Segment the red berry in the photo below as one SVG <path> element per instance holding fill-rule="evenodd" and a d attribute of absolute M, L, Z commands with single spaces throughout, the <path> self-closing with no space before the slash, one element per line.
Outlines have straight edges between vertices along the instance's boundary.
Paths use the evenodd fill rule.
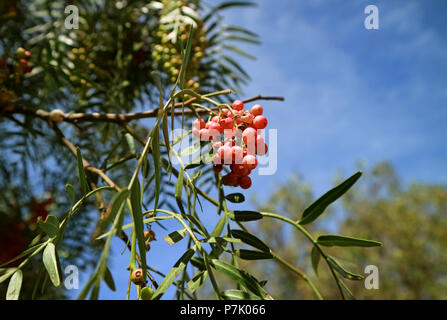
<path fill-rule="evenodd" d="M 224 144 L 225 145 L 231 147 L 235 146 L 235 141 L 231 139 L 225 139 Z"/>
<path fill-rule="evenodd" d="M 228 117 L 233 118 L 233 114 L 232 113 L 229 109 L 225 108 L 223 110 L 222 108 L 222 113 Z"/>
<path fill-rule="evenodd" d="M 215 122 L 211 122 L 209 126 L 209 130 L 214 130 L 218 132 L 219 134 L 219 135 L 223 132 L 223 128 L 222 127 L 219 123 Z M 215 135 L 214 133 L 213 135 Z"/>
<path fill-rule="evenodd" d="M 238 177 L 235 173 L 231 172 L 224 176 L 224 184 L 226 184 L 232 186 L 237 186 L 238 182 Z"/>
<path fill-rule="evenodd" d="M 214 165 L 213 167 L 213 171 L 217 173 L 221 172 L 223 170 L 223 166 L 221 165 Z"/>
<path fill-rule="evenodd" d="M 256 168 L 257 164 L 257 160 L 255 156 L 253 155 L 248 154 L 243 158 L 242 163 L 247 169 L 252 170 Z"/>
<path fill-rule="evenodd" d="M 19 60 L 20 64 L 21 64 L 25 66 L 29 65 L 28 64 L 28 61 L 25 59 L 21 59 Z"/>
<path fill-rule="evenodd" d="M 254 144 L 256 140 L 257 134 L 257 130 L 253 128 L 249 127 L 250 128 L 246 128 L 242 133 L 243 141 L 247 144 Z"/>
<path fill-rule="evenodd" d="M 232 164 L 230 167 L 233 173 L 234 172 L 237 176 L 241 177 L 242 176 L 246 176 L 250 174 L 251 170 L 250 170 L 244 166 L 239 164 Z"/>
<path fill-rule="evenodd" d="M 251 114 L 255 117 L 263 114 L 263 107 L 259 104 L 255 104 L 251 109 Z"/>
<path fill-rule="evenodd" d="M 209 130 L 205 128 L 206 129 L 200 129 L 199 134 L 200 136 L 200 140 L 205 141 L 210 141 L 213 137 L 210 132 L 210 130 Z"/>
<path fill-rule="evenodd" d="M 245 114 L 241 117 L 241 121 L 245 123 L 250 124 L 253 122 L 254 116 L 252 114 L 248 113 L 246 114 Z"/>
<path fill-rule="evenodd" d="M 238 129 L 233 127 L 232 129 L 225 129 L 224 132 L 224 136 L 227 138 L 234 138 L 232 137 L 236 136 L 237 132 Z"/>
<path fill-rule="evenodd" d="M 235 100 L 232 104 L 232 108 L 235 110 L 239 111 L 243 109 L 244 105 L 243 101 L 239 100 Z"/>
<path fill-rule="evenodd" d="M 206 124 L 204 120 L 201 118 L 197 118 L 199 119 L 194 120 L 193 124 L 193 128 L 196 128 L 200 130 L 201 129 L 205 128 Z"/>
<path fill-rule="evenodd" d="M 243 155 L 243 149 L 239 146 L 233 146 L 232 148 L 231 146 L 232 157 L 233 163 L 240 164 L 242 163 Z"/>
<path fill-rule="evenodd" d="M 259 115 L 260 116 L 256 116 L 253 121 L 253 124 L 256 129 L 264 129 L 267 125 L 268 122 L 266 117 Z"/>
<path fill-rule="evenodd" d="M 248 176 L 241 176 L 243 177 L 239 177 L 238 182 L 241 187 L 241 188 L 246 189 L 250 188 L 250 187 L 252 184 L 251 178 Z"/>
<path fill-rule="evenodd" d="M 214 116 L 211 120 L 212 122 L 216 122 L 217 124 L 219 117 L 218 116 Z"/>
<path fill-rule="evenodd" d="M 232 148 L 226 145 L 224 145 L 218 149 L 217 153 L 219 156 L 223 161 L 221 161 L 225 164 L 231 164 L 232 162 Z"/>
<path fill-rule="evenodd" d="M 225 129 L 232 129 L 234 126 L 234 122 L 232 118 L 224 118 L 226 119 L 222 119 L 220 125 L 221 123 L 221 126 Z"/>

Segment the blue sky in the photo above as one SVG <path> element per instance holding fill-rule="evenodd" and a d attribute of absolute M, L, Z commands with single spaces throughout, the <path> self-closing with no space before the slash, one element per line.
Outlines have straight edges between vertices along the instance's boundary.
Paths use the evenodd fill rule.
<path fill-rule="evenodd" d="M 285 96 L 285 102 L 261 102 L 269 121 L 269 128 L 278 128 L 278 170 L 274 176 L 253 176 L 253 186 L 246 194 L 248 199 L 252 193 L 265 200 L 276 184 L 287 179 L 292 172 L 300 172 L 313 187 L 317 196 L 332 187 L 335 173 L 341 171 L 347 176 L 354 172 L 356 162 L 363 159 L 369 166 L 381 160 L 389 160 L 406 182 L 417 181 L 447 183 L 447 152 L 446 148 L 447 126 L 447 59 L 447 25 L 445 21 L 447 2 L 443 1 L 316 0 L 308 1 L 277 0 L 273 1 L 260 1 L 257 8 L 229 10 L 224 15 L 228 24 L 241 25 L 261 35 L 262 46 L 242 46 L 257 57 L 256 61 L 240 60 L 252 78 L 243 95 L 235 97 L 244 98 L 259 94 Z M 128 261 L 128 254 L 120 255 L 122 243 L 116 239 L 112 270 L 118 287 L 116 294 L 102 286 L 101 299 L 123 299 L 128 275 L 125 271 Z M 171 247 L 159 239 L 152 247 L 148 257 L 153 266 L 167 272 L 182 253 L 182 244 Z M 379 7 L 380 30 L 366 30 L 364 26 L 364 9 L 369 3 Z M 203 214 L 207 223 L 215 222 L 215 210 L 205 205 Z M 167 232 L 155 227 L 160 239 Z M 170 298 L 174 295 L 171 289 L 165 297 Z M 88 277 L 81 275 L 81 281 Z"/>

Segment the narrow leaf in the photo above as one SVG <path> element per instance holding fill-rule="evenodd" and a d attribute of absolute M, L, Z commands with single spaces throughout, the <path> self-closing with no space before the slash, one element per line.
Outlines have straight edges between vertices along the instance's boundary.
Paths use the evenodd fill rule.
<path fill-rule="evenodd" d="M 263 299 L 272 299 L 270 295 L 266 292 L 255 278 L 251 274 L 232 265 L 217 259 L 213 259 L 211 265 L 218 271 L 226 275 L 238 283 L 242 286 L 251 291 L 258 296 Z"/>
<path fill-rule="evenodd" d="M 364 277 L 362 275 L 353 273 L 348 271 L 334 258 L 330 256 L 328 256 L 327 259 L 333 268 L 345 278 L 351 280 L 362 280 Z"/>
<path fill-rule="evenodd" d="M 111 272 L 107 266 L 106 267 L 103 276 L 103 278 L 105 282 L 110 289 L 110 290 L 115 291 L 116 291 L 115 283 Z"/>
<path fill-rule="evenodd" d="M 230 218 L 233 220 L 238 221 L 242 221 L 242 222 L 246 221 L 250 221 L 259 220 L 263 217 L 261 213 L 254 211 L 235 211 L 231 213 L 230 214 Z"/>
<path fill-rule="evenodd" d="M 255 236 L 242 230 L 234 229 L 232 230 L 231 231 L 231 235 L 235 238 L 239 239 L 243 242 L 256 248 L 264 252 L 270 252 L 270 248 L 262 241 Z"/>
<path fill-rule="evenodd" d="M 8 288 L 7 289 L 6 300 L 18 300 L 20 295 L 21 288 L 23 279 L 23 274 L 21 270 L 19 269 L 14 273 L 9 282 Z"/>
<path fill-rule="evenodd" d="M 45 248 L 43 254 L 43 262 L 51 281 L 55 287 L 57 287 L 61 284 L 58 267 L 58 262 L 56 254 L 56 249 L 54 244 L 50 242 Z"/>
<path fill-rule="evenodd" d="M 86 194 L 89 190 L 88 186 L 85 172 L 83 162 L 83 158 L 79 147 L 77 147 L 76 150 L 77 154 L 77 158 L 78 172 L 81 188 L 82 195 Z"/>
<path fill-rule="evenodd" d="M 164 237 L 163 238 L 168 244 L 173 245 L 181 240 L 185 237 L 187 233 L 186 229 L 181 229 L 183 230 L 179 230 L 175 231 Z"/>
<path fill-rule="evenodd" d="M 303 225 L 304 225 L 312 222 L 320 216 L 329 205 L 335 201 L 350 189 L 360 177 L 362 174 L 362 172 L 357 172 L 349 178 L 337 186 L 326 193 L 304 210 L 301 220 L 298 222 Z"/>
<path fill-rule="evenodd" d="M 245 198 L 243 194 L 241 193 L 233 193 L 225 196 L 225 198 L 229 201 L 233 203 L 241 203 L 245 201 Z"/>
<path fill-rule="evenodd" d="M 195 252 L 195 247 L 189 249 L 184 253 L 171 269 L 162 281 L 154 294 L 153 299 L 160 299 L 162 296 L 175 280 L 184 269 L 189 261 L 193 256 Z"/>
<path fill-rule="evenodd" d="M 372 247 L 381 246 L 382 244 L 381 242 L 370 240 L 361 239 L 338 235 L 320 235 L 317 240 L 318 244 L 325 246 L 331 246 L 354 247 Z"/>
<path fill-rule="evenodd" d="M 235 251 L 235 255 L 245 260 L 258 260 L 269 259 L 273 259 L 273 255 L 267 252 L 251 250 L 241 249 L 239 249 Z"/>
<path fill-rule="evenodd" d="M 139 179 L 135 179 L 135 181 L 132 187 L 131 192 L 130 198 L 131 198 L 132 217 L 134 225 L 134 229 L 137 239 L 138 246 L 141 260 L 142 264 L 143 274 L 146 275 L 146 248 L 144 234 L 144 230 L 143 217 L 141 209 L 141 201 L 142 197 Z"/>
<path fill-rule="evenodd" d="M 224 300 L 260 300 L 260 297 L 245 291 L 239 290 L 231 289 L 229 290 L 225 290 L 224 292 L 220 293 Z"/>
<path fill-rule="evenodd" d="M 319 251 L 314 245 L 311 251 L 311 258 L 312 266 L 316 275 L 318 276 L 318 267 L 321 256 L 320 252 Z"/>

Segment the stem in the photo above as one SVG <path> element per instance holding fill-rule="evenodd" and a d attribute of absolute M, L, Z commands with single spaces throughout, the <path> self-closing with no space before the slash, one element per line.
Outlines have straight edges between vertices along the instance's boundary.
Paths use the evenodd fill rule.
<path fill-rule="evenodd" d="M 277 214 L 273 213 L 263 212 L 259 212 L 264 216 L 265 216 L 281 220 L 288 223 L 292 225 L 299 230 L 302 234 L 306 236 L 319 251 L 321 255 L 322 255 L 331 271 L 332 274 L 336 282 L 341 295 L 343 300 L 345 299 L 343 291 L 339 283 L 339 279 L 332 267 L 327 258 L 327 256 L 316 241 L 309 233 L 304 227 L 292 220 Z"/>

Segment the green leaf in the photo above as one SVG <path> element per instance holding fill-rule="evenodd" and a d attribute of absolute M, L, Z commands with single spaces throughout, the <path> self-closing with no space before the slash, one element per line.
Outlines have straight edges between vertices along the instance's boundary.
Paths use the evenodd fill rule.
<path fill-rule="evenodd" d="M 143 274 L 146 275 L 146 248 L 144 234 L 144 230 L 143 217 L 141 209 L 142 202 L 142 196 L 141 192 L 139 178 L 135 179 L 135 180 L 131 190 L 130 201 L 131 199 L 132 216 L 134 227 L 135 234 L 136 234 L 139 251 L 142 264 Z"/>
<path fill-rule="evenodd" d="M 230 213 L 230 218 L 235 221 L 243 221 L 241 222 L 250 221 L 259 220 L 263 217 L 261 213 L 254 211 L 235 211 Z"/>
<path fill-rule="evenodd" d="M 183 62 L 181 66 L 179 75 L 180 83 L 180 88 L 184 89 L 184 81 L 188 64 L 191 50 L 193 34 L 193 27 L 191 24 L 190 29 L 190 31 L 187 42 L 185 51 L 182 47 L 182 60 Z M 181 46 L 183 47 L 182 41 L 180 41 Z"/>
<path fill-rule="evenodd" d="M 333 235 L 329 234 L 327 235 L 320 235 L 317 240 L 317 243 L 324 246 L 330 246 L 353 247 L 372 247 L 381 246 L 382 244 L 381 242 L 370 240 L 361 239 L 338 235 Z"/>
<path fill-rule="evenodd" d="M 206 271 L 198 271 L 197 275 L 195 275 L 189 282 L 188 280 L 187 286 L 190 292 L 193 293 L 200 287 L 204 284 L 206 279 L 208 275 L 208 271 L 204 270 Z"/>
<path fill-rule="evenodd" d="M 79 147 L 77 147 L 76 150 L 77 154 L 77 158 L 78 172 L 81 188 L 82 195 L 86 194 L 89 190 L 88 186 L 85 172 L 83 162 L 83 158 Z"/>
<path fill-rule="evenodd" d="M 219 237 L 221 234 L 227 222 L 228 217 L 226 216 L 228 215 L 223 215 L 219 220 L 215 228 L 211 234 L 212 237 Z"/>
<path fill-rule="evenodd" d="M 238 283 L 242 286 L 249 290 L 262 299 L 272 299 L 270 295 L 266 292 L 255 278 L 251 274 L 232 265 L 217 259 L 211 260 L 211 265 L 218 271 L 226 275 Z"/>
<path fill-rule="evenodd" d="M 153 299 L 160 299 L 162 296 L 175 280 L 184 269 L 189 261 L 193 256 L 195 252 L 195 246 L 187 250 L 180 258 L 171 269 L 167 274 L 159 286 L 154 294 Z"/>
<path fill-rule="evenodd" d="M 241 193 L 233 193 L 225 196 L 225 198 L 229 201 L 233 203 L 241 203 L 245 201 L 245 196 Z"/>
<path fill-rule="evenodd" d="M 112 197 L 111 204 L 111 208 L 108 218 L 103 221 L 102 228 L 103 229 L 107 228 L 110 223 L 114 220 L 118 212 L 119 212 L 124 209 L 124 203 L 127 198 L 129 191 L 127 188 L 123 188 L 125 189 L 122 189 Z M 121 228 L 117 228 L 117 233 L 121 231 Z"/>
<path fill-rule="evenodd" d="M 316 275 L 318 276 L 318 267 L 321 256 L 320 251 L 316 248 L 318 247 L 313 246 L 313 247 L 311 251 L 311 258 L 312 266 Z"/>
<path fill-rule="evenodd" d="M 181 240 L 186 236 L 187 232 L 186 228 L 185 229 L 179 230 L 175 231 L 164 237 L 163 238 L 168 244 L 173 245 Z"/>
<path fill-rule="evenodd" d="M 39 215 L 37 222 L 38 227 L 44 232 L 51 238 L 53 238 L 57 236 L 59 229 L 59 222 L 58 218 L 52 215 L 48 215 L 46 220 L 44 221 Z"/>
<path fill-rule="evenodd" d="M 182 167 L 179 172 L 175 190 L 175 198 L 178 206 L 181 212 L 181 213 L 185 214 L 185 212 L 182 201 L 183 182 L 184 178 L 184 172 Z"/>
<path fill-rule="evenodd" d="M 243 249 L 239 249 L 235 251 L 235 255 L 245 260 L 258 260 L 269 259 L 273 259 L 273 255 L 267 252 L 262 251 L 250 250 Z"/>
<path fill-rule="evenodd" d="M 343 290 L 348 296 L 350 300 L 356 300 L 356 299 L 349 288 L 346 285 L 340 278 L 338 281 L 338 282 Z"/>
<path fill-rule="evenodd" d="M 337 186 L 326 193 L 304 210 L 302 217 L 299 223 L 303 225 L 310 223 L 317 219 L 324 211 L 329 205 L 335 201 L 350 189 L 360 177 L 362 174 L 362 172 L 357 172 L 349 178 Z"/>
<path fill-rule="evenodd" d="M 71 205 L 72 206 L 73 206 L 75 199 L 75 192 L 73 186 L 70 184 L 66 184 L 65 186 L 65 190 L 69 198 Z"/>
<path fill-rule="evenodd" d="M 151 151 L 153 158 L 154 166 L 155 188 L 154 211 L 154 215 L 156 215 L 156 210 L 158 207 L 160 192 L 161 173 L 160 168 L 160 155 L 159 136 L 159 132 L 158 125 L 154 127 L 152 137 L 151 144 L 152 146 Z"/>
<path fill-rule="evenodd" d="M 115 291 L 116 291 L 115 283 L 113 277 L 112 273 L 111 272 L 107 266 L 106 265 L 105 270 L 103 276 L 103 278 L 105 282 L 110 289 L 110 290 Z"/>
<path fill-rule="evenodd" d="M 51 243 L 48 243 L 44 250 L 43 255 L 43 263 L 47 271 L 51 281 L 55 287 L 57 287 L 61 284 L 58 267 L 58 260 L 56 254 L 56 249 L 54 244 L 50 242 Z"/>
<path fill-rule="evenodd" d="M 21 288 L 23 279 L 23 274 L 21 270 L 19 269 L 14 273 L 9 282 L 6 295 L 6 300 L 18 300 L 20 295 Z"/>
<path fill-rule="evenodd" d="M 126 133 L 125 136 L 126 141 L 129 147 L 131 154 L 136 154 L 136 150 L 134 137 L 129 133 Z"/>
<path fill-rule="evenodd" d="M 224 300 L 260 300 L 260 297 L 257 296 L 248 292 L 240 290 L 231 289 L 230 290 L 226 290 L 220 294 Z"/>
<path fill-rule="evenodd" d="M 334 258 L 328 255 L 327 260 L 333 268 L 345 278 L 351 280 L 362 280 L 364 277 L 362 275 L 353 273 L 348 271 Z"/>
<path fill-rule="evenodd" d="M 249 233 L 242 230 L 234 229 L 232 230 L 231 231 L 231 235 L 235 238 L 239 239 L 243 242 L 256 248 L 264 252 L 270 252 L 270 249 L 265 243 L 255 236 Z"/>

